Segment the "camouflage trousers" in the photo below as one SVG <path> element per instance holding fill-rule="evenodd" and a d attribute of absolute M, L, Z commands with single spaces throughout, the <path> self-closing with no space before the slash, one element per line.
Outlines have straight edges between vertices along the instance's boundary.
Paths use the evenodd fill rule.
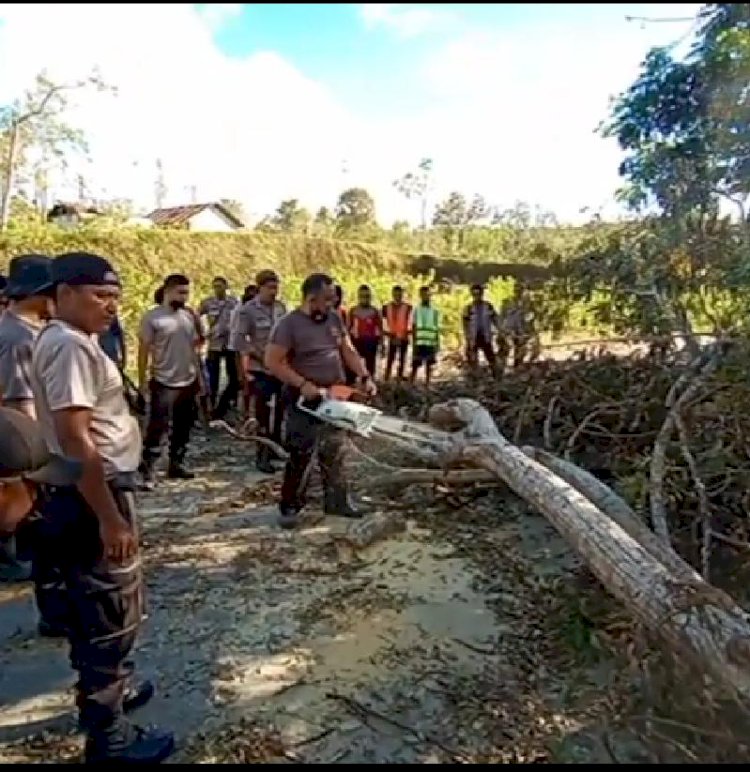
<path fill-rule="evenodd" d="M 111 562 L 103 553 L 98 521 L 76 488 L 47 488 L 44 504 L 34 527 L 34 557 L 39 585 L 47 578 L 53 593 L 65 593 L 65 624 L 70 645 L 70 657 L 73 668 L 78 671 L 77 700 L 83 727 L 90 728 L 107 724 L 122 712 L 123 691 L 134 669 L 129 657 L 144 615 L 144 602 L 140 554 L 123 564 Z M 125 484 L 113 482 L 110 487 L 120 512 L 133 527 L 137 528 L 133 480 Z M 46 600 L 42 586 L 42 604 Z"/>
<path fill-rule="evenodd" d="M 312 416 L 299 409 L 296 404 L 298 396 L 290 390 L 284 389 L 283 396 L 285 405 L 286 425 L 285 446 L 289 456 L 284 472 L 281 494 L 281 505 L 301 509 L 305 504 L 305 485 L 308 468 L 313 461 L 317 446 L 317 461 L 324 487 L 328 492 L 342 489 L 346 484 L 343 468 L 344 438 L 343 433 L 324 424 Z"/>

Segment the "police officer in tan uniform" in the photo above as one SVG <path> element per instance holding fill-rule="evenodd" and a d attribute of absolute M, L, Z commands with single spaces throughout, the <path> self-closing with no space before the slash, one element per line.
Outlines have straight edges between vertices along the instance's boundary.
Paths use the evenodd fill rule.
<path fill-rule="evenodd" d="M 81 728 L 87 734 L 86 763 L 118 762 L 145 763 L 162 761 L 174 751 L 173 735 L 154 729 L 143 730 L 126 721 L 123 713 L 143 704 L 154 693 L 151 684 L 144 684 L 124 699 L 133 668 L 129 659 L 143 616 L 143 592 L 134 496 L 141 444 L 138 426 L 128 407 L 119 370 L 101 348 L 96 337 L 110 325 L 116 314 L 121 291 L 118 275 L 104 258 L 88 253 L 69 253 L 54 260 L 51 271 L 58 314 L 37 337 L 32 363 L 32 379 L 38 420 L 49 450 L 59 456 L 68 456 L 82 463 L 82 476 L 76 485 L 51 486 L 47 491 L 36 539 L 35 558 L 56 564 L 64 577 L 70 606 L 69 637 L 72 666 L 78 671 L 77 700 Z"/>
<path fill-rule="evenodd" d="M 11 259 L 8 283 L 6 289 L 10 305 L 0 320 L 0 390 L 4 405 L 35 420 L 36 414 L 31 378 L 32 351 L 36 339 L 54 310 L 49 292 L 51 285 L 51 257 L 35 254 L 28 254 Z M 39 633 L 45 637 L 62 637 L 66 635 L 67 613 L 67 596 L 59 574 L 50 566 L 51 573 L 44 574 L 38 564 L 33 574 L 37 606 L 40 612 Z M 19 555 L 27 556 L 33 549 L 31 527 L 19 527 L 17 533 L 6 536 L 5 543 L 6 550 L 5 561 L 0 560 L 0 569 L 12 570 L 15 565 L 19 579 L 28 579 L 31 568 L 26 562 L 17 560 Z M 11 563 L 6 569 L 2 562 Z"/>
<path fill-rule="evenodd" d="M 282 382 L 269 372 L 264 364 L 265 351 L 274 326 L 286 313 L 286 307 L 277 297 L 279 290 L 279 277 L 273 270 L 262 270 L 257 276 L 258 294 L 241 307 L 238 323 L 239 333 L 248 344 L 242 356 L 244 372 L 249 373 L 253 380 L 255 397 L 255 412 L 259 433 L 280 444 L 283 415 L 281 400 Z M 265 444 L 258 446 L 256 461 L 258 471 L 273 475 L 272 452 Z"/>

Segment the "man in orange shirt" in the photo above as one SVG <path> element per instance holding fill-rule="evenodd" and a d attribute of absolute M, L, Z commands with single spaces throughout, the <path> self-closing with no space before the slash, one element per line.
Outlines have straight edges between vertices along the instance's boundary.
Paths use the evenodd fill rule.
<path fill-rule="evenodd" d="M 374 378 L 376 373 L 378 351 L 382 340 L 383 330 L 383 324 L 381 314 L 372 304 L 372 296 L 371 289 L 366 285 L 362 285 L 358 291 L 358 304 L 349 312 L 349 329 L 353 344 L 358 353 L 362 358 L 369 374 Z"/>
<path fill-rule="evenodd" d="M 388 345 L 386 367 L 384 379 L 389 382 L 391 376 L 393 365 L 397 356 L 399 360 L 397 377 L 399 381 L 403 380 L 406 359 L 412 327 L 412 306 L 404 302 L 404 294 L 402 286 L 395 286 L 392 292 L 392 302 L 384 306 L 382 315 L 385 322 Z"/>

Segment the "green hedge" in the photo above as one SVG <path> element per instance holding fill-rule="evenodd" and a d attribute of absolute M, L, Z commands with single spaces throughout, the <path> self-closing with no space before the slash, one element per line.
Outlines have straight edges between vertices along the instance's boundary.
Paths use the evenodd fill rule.
<path fill-rule="evenodd" d="M 350 276 L 360 272 L 363 282 L 373 275 L 396 274 L 406 261 L 408 256 L 375 245 L 311 238 L 255 233 L 194 233 L 176 230 L 152 230 L 132 228 L 108 229 L 82 227 L 68 231 L 51 225 L 34 228 L 12 229 L 0 235 L 0 266 L 5 272 L 12 257 L 29 251 L 53 255 L 76 250 L 92 251 L 110 259 L 120 273 L 124 283 L 123 320 L 130 327 L 151 304 L 154 290 L 166 275 L 173 272 L 186 273 L 194 283 L 194 302 L 209 292 L 212 278 L 217 275 L 225 275 L 238 295 L 261 268 L 274 268 L 285 278 L 299 277 L 315 270 Z M 297 287 L 287 287 L 284 292 L 296 298 Z"/>

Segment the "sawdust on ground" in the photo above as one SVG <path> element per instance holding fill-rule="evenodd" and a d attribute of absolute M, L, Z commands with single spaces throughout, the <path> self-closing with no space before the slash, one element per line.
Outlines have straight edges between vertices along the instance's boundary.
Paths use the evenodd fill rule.
<path fill-rule="evenodd" d="M 334 542 L 345 523 L 328 517 L 290 534 L 276 528 L 273 481 L 252 471 L 252 449 L 243 443 L 216 435 L 196 438 L 196 481 L 167 484 L 142 500 L 144 553 L 149 594 L 149 616 L 136 655 L 139 671 L 156 679 L 159 695 L 137 716 L 140 723 L 157 722 L 176 731 L 180 749 L 174 761 L 220 762 L 296 761 L 313 762 L 442 762 L 579 760 L 609 761 L 595 728 L 609 709 L 604 698 L 616 670 L 605 656 L 582 666 L 575 656 L 560 656 L 564 624 L 551 623 L 561 608 L 552 589 L 571 580 L 578 566 L 563 543 L 541 519 L 492 492 L 468 505 L 421 489 L 388 506 L 400 507 L 408 527 L 401 533 L 342 562 Z M 0 591 L 0 762 L 77 761 L 81 748 L 71 707 L 71 675 L 64 644 L 36 639 L 30 587 Z"/>

